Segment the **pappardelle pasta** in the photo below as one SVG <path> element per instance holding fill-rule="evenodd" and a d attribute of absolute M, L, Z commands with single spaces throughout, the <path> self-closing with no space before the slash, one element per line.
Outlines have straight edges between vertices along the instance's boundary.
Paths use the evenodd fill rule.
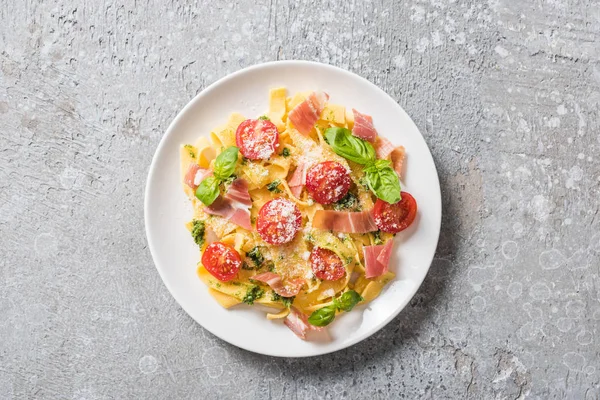
<path fill-rule="evenodd" d="M 329 102 L 329 96 L 322 92 L 297 93 L 289 98 L 286 88 L 270 89 L 268 113 L 253 120 L 233 112 L 225 124 L 211 131 L 209 138 L 201 136 L 196 143 L 181 145 L 181 170 L 183 187 L 193 206 L 194 216 L 187 226 L 202 255 L 196 272 L 217 302 L 226 309 L 242 303 L 249 305 L 258 304 L 270 307 L 267 319 L 281 319 L 300 339 L 306 339 L 309 332 L 321 330 L 343 312 L 350 312 L 354 306 L 372 301 L 395 275 L 388 268 L 395 234 L 407 228 L 414 221 L 417 211 L 416 200 L 400 188 L 405 149 L 377 135 L 371 116 Z"/>

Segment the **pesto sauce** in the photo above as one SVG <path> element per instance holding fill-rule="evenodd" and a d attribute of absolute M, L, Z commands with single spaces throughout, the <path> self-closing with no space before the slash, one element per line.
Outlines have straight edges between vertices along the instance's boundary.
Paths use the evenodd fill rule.
<path fill-rule="evenodd" d="M 204 240 L 205 232 L 205 225 L 204 221 L 197 220 L 193 220 L 192 225 L 191 234 L 196 244 L 201 247 L 204 243 L 205 239 Z"/>
<path fill-rule="evenodd" d="M 285 307 L 290 308 L 293 303 L 295 296 L 291 297 L 283 297 L 276 293 L 277 292 L 273 292 L 272 291 L 271 296 L 272 301 L 281 301 Z"/>
<path fill-rule="evenodd" d="M 277 179 L 272 182 L 266 185 L 266 187 L 270 192 L 275 193 L 280 193 L 283 191 L 277 187 L 281 184 L 281 180 Z"/>
<path fill-rule="evenodd" d="M 183 146 L 188 152 L 188 153 L 191 158 L 196 158 L 196 153 L 195 155 L 194 147 L 191 145 L 187 144 Z"/>
<path fill-rule="evenodd" d="M 360 211 L 362 208 L 358 199 L 356 195 L 351 192 L 348 192 L 345 197 L 341 199 L 333 204 L 333 209 L 337 211 L 349 210 L 352 211 Z"/>
<path fill-rule="evenodd" d="M 263 289 L 256 285 L 254 285 L 249 288 L 248 289 L 245 295 L 242 300 L 242 302 L 249 305 L 253 305 L 255 301 L 261 298 L 264 294 L 265 293 Z"/>
<path fill-rule="evenodd" d="M 246 269 L 260 269 L 262 266 L 264 262 L 264 257 L 261 251 L 259 246 L 255 246 L 255 247 L 250 250 L 250 251 L 246 253 L 246 257 L 250 259 L 254 265 L 254 268 L 249 267 Z"/>

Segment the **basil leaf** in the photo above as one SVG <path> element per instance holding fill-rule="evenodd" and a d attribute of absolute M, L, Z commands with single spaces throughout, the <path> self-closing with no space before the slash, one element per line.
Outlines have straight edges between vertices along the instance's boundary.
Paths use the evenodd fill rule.
<path fill-rule="evenodd" d="M 385 160 L 377 160 L 376 162 L 367 166 L 364 170 L 367 184 L 371 191 L 379 198 L 388 203 L 393 204 L 401 200 L 401 191 L 399 179 L 396 173 L 392 168 L 390 162 Z"/>
<path fill-rule="evenodd" d="M 230 177 L 233 173 L 237 164 L 239 148 L 232 146 L 222 151 L 216 159 L 214 169 L 214 176 L 221 180 L 225 180 Z"/>
<path fill-rule="evenodd" d="M 220 195 L 219 186 L 219 180 L 213 176 L 211 176 L 204 179 L 200 184 L 196 190 L 195 194 L 198 199 L 207 206 L 210 206 L 216 199 Z"/>
<path fill-rule="evenodd" d="M 351 131 L 345 128 L 335 127 L 337 128 L 330 128 L 325 131 L 325 139 L 335 153 L 347 159 L 363 165 L 370 163 L 375 162 L 376 158 L 376 154 L 374 148 L 370 143 L 352 135 Z"/>
<path fill-rule="evenodd" d="M 338 310 L 348 312 L 352 310 L 356 304 L 363 300 L 364 300 L 357 292 L 353 290 L 349 290 L 341 295 L 340 297 L 334 300 L 334 305 Z"/>
<path fill-rule="evenodd" d="M 326 306 L 315 311 L 309 316 L 308 321 L 312 325 L 321 327 L 330 324 L 335 318 L 335 313 L 336 309 L 335 306 Z"/>

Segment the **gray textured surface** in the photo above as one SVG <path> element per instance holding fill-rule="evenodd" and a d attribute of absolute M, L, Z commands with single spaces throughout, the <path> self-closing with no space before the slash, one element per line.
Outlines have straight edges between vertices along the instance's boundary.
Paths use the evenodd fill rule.
<path fill-rule="evenodd" d="M 286 399 L 347 398 L 598 399 L 600 391 L 600 154 L 600 4 L 595 0 L 520 0 L 326 1 L 320 5 L 315 1 L 216 1 L 213 6 L 141 1 L 124 6 L 113 0 L 58 2 L 1 0 L 0 17 L 0 398 L 231 398 Z M 335 354 L 313 359 L 275 359 L 252 354 L 221 342 L 192 321 L 171 298 L 156 272 L 146 245 L 143 223 L 143 189 L 151 156 L 169 122 L 194 95 L 215 80 L 242 67 L 271 59 L 313 59 L 350 69 L 382 87 L 404 107 L 422 131 L 436 160 L 443 191 L 444 219 L 437 257 L 421 290 L 401 315 L 371 339 Z"/>

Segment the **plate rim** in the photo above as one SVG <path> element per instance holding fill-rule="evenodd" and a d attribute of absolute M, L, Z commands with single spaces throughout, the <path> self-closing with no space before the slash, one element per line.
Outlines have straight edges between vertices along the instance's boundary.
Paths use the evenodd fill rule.
<path fill-rule="evenodd" d="M 381 88 L 367 79 L 353 72 L 340 67 L 315 61 L 301 60 L 280 60 L 254 64 L 225 75 L 209 85 L 191 98 L 170 123 L 161 138 L 159 143 L 154 152 L 147 174 L 144 191 L 144 220 L 146 239 L 153 263 L 163 283 L 171 295 L 187 315 L 204 329 L 225 342 L 236 347 L 258 354 L 282 358 L 300 358 L 321 356 L 345 349 L 367 339 L 385 327 L 405 309 L 420 288 L 429 272 L 436 253 L 441 232 L 442 216 L 443 211 L 438 170 L 430 148 L 420 130 L 411 117 L 397 101 Z M 241 344 L 233 343 L 206 327 L 196 319 L 179 298 L 173 287 L 168 281 L 156 261 L 157 257 L 149 229 L 149 187 L 156 168 L 157 156 L 166 145 L 167 139 L 172 133 L 178 123 L 196 103 L 209 94 L 212 90 L 228 81 L 251 71 L 276 66 L 309 66 L 328 69 L 337 73 L 345 74 L 353 79 L 358 79 L 394 102 L 416 128 L 424 143 L 433 164 L 436 183 L 435 188 L 440 198 L 438 212 L 439 220 L 435 227 L 437 232 L 435 239 L 435 249 L 426 264 L 426 271 L 414 287 L 414 291 L 403 306 L 399 307 L 381 322 L 368 331 L 353 339 L 331 348 L 300 355 L 290 356 L 267 351 L 258 351 Z"/>

